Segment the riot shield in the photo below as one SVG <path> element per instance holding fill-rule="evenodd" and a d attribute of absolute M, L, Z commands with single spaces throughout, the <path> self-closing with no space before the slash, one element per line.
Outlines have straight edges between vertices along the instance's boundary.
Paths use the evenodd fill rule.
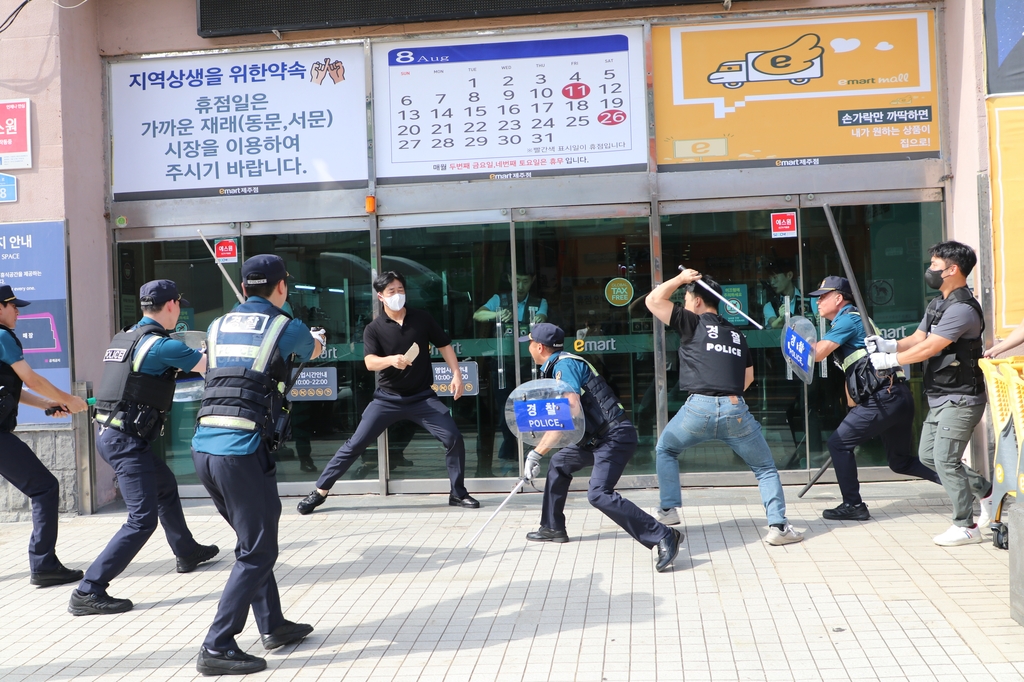
<path fill-rule="evenodd" d="M 173 402 L 193 402 L 201 399 L 204 387 L 204 379 L 196 374 L 176 380 Z M 181 341 L 194 350 L 205 350 L 207 332 L 191 330 L 187 331 L 171 332 L 170 338 Z"/>
<path fill-rule="evenodd" d="M 812 382 L 815 359 L 814 347 L 817 342 L 817 331 L 813 323 L 804 316 L 792 316 L 783 331 L 781 339 L 781 350 L 786 361 L 798 377 L 808 385 Z"/>
<path fill-rule="evenodd" d="M 557 433 L 557 439 L 545 443 L 552 448 L 560 448 L 579 442 L 585 431 L 585 420 L 581 410 L 573 415 L 567 394 L 576 392 L 566 383 L 555 379 L 540 379 L 523 383 L 512 392 L 506 402 L 505 411 L 506 422 L 514 435 L 530 446 L 535 446 L 549 433 Z"/>

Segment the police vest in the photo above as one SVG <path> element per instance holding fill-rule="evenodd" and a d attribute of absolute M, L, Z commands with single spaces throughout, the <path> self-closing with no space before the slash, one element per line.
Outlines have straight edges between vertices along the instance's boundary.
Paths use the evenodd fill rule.
<path fill-rule="evenodd" d="M 845 357 L 841 363 L 837 363 L 844 372 L 848 394 L 855 404 L 861 404 L 880 390 L 891 390 L 894 384 L 906 380 L 902 368 L 881 371 L 874 368 L 866 348 L 858 348 Z M 848 314 L 861 317 L 860 313 L 855 308 L 840 314 Z M 877 330 L 877 326 L 869 318 L 872 327 Z"/>
<path fill-rule="evenodd" d="M 96 422 L 146 438 L 152 437 L 154 429 L 159 430 L 163 413 L 169 410 L 172 404 L 175 387 L 174 376 L 177 369 L 169 368 L 159 375 L 144 374 L 140 371 L 144 360 L 159 339 L 168 337 L 168 333 L 161 325 L 147 324 L 126 329 L 115 335 L 104 355 L 104 371 L 96 396 Z"/>
<path fill-rule="evenodd" d="M 525 301 L 518 302 L 523 305 L 523 317 L 518 320 L 521 323 L 529 323 L 529 311 L 530 307 L 535 307 L 539 311 L 543 299 L 529 292 Z M 513 310 L 511 293 L 503 293 L 499 295 L 499 309 Z M 505 333 L 511 336 L 512 332 L 512 326 L 511 321 L 507 325 Z"/>
<path fill-rule="evenodd" d="M 202 426 L 260 432 L 264 438 L 272 437 L 276 420 L 284 408 L 284 394 L 290 367 L 278 348 L 280 339 L 292 318 L 278 308 L 268 303 L 254 302 L 243 304 L 230 313 L 214 320 L 207 337 L 207 369 L 201 405 L 198 415 L 198 424 Z"/>
<path fill-rule="evenodd" d="M 0 432 L 12 432 L 17 424 L 18 406 L 23 385 L 22 381 L 11 365 L 0 362 Z M 20 350 L 22 345 L 16 334 L 10 329 L 0 324 L 0 333 L 5 332 L 11 335 Z"/>
<path fill-rule="evenodd" d="M 924 388 L 926 395 L 934 396 L 947 395 L 982 395 L 985 391 L 984 377 L 979 362 L 984 352 L 984 340 L 980 337 L 973 339 L 960 338 L 948 345 L 936 355 L 924 361 Z M 981 332 L 985 329 L 984 315 L 980 305 L 967 287 L 961 287 L 950 293 L 948 297 L 938 296 L 929 303 L 925 317 L 925 327 L 928 334 L 939 323 L 946 310 L 955 303 L 965 303 L 973 309 L 981 321 Z"/>
<path fill-rule="evenodd" d="M 601 438 L 614 426 L 625 419 L 625 411 L 614 392 L 603 377 L 601 377 L 593 365 L 583 358 L 563 351 L 559 355 L 556 362 L 551 362 L 543 373 L 543 378 L 552 378 L 557 360 L 570 359 L 585 363 L 592 374 L 590 378 L 581 389 L 580 399 L 585 418 L 585 439 Z"/>
<path fill-rule="evenodd" d="M 740 396 L 744 393 L 748 350 L 745 336 L 724 319 L 714 313 L 706 313 L 701 316 L 692 338 L 688 343 L 681 343 L 678 350 L 679 366 L 679 388 L 690 393 L 713 396 Z"/>

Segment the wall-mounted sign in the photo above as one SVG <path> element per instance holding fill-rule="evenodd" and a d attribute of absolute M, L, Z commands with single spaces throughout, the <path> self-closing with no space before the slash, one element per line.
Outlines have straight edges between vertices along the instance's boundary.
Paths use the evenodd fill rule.
<path fill-rule="evenodd" d="M 1005 338 L 1019 325 L 1024 314 L 1024 273 L 1018 264 L 1016 255 L 1024 252 L 1024 233 L 1019 226 L 1019 217 L 1024 209 L 1024 194 L 1020 191 L 1024 178 L 1024 96 L 990 97 L 986 103 L 988 108 L 992 219 L 992 241 L 994 260 L 995 336 Z"/>
<path fill-rule="evenodd" d="M 289 393 L 288 398 L 291 402 L 312 401 L 332 401 L 338 399 L 337 367 L 321 367 L 307 367 L 302 370 Z"/>
<path fill-rule="evenodd" d="M 662 27 L 652 29 L 658 171 L 745 167 L 786 167 L 879 160 L 934 158 L 939 156 L 938 100 L 935 67 L 934 14 L 930 11 Z"/>
<path fill-rule="evenodd" d="M 24 358 L 33 369 L 60 389 L 70 392 L 71 388 L 67 302 L 67 272 L 65 256 L 65 224 L 61 221 L 0 224 L 0 284 L 10 285 L 16 296 L 31 303 L 22 310 L 14 330 L 23 347 Z M 19 408 L 18 424 L 69 422 L 71 417 L 58 418 L 48 417 L 41 410 L 23 404 Z"/>
<path fill-rule="evenodd" d="M 16 176 L 0 173 L 0 203 L 12 203 L 17 201 L 17 180 Z"/>
<path fill-rule="evenodd" d="M 238 262 L 238 244 L 236 239 L 232 238 L 217 240 L 214 245 L 215 262 L 225 264 Z"/>
<path fill-rule="evenodd" d="M 366 187 L 367 181 L 365 59 L 362 45 L 338 44 L 315 47 L 124 61 L 110 64 L 113 199 L 119 201 L 207 196 L 226 196 Z"/>
<path fill-rule="evenodd" d="M 451 391 L 451 383 L 453 378 L 451 370 L 446 363 L 432 363 L 433 379 L 432 389 L 441 397 L 449 397 L 455 394 Z M 464 392 L 464 396 L 474 396 L 479 394 L 479 380 L 478 363 L 471 361 L 459 363 Z"/>
<path fill-rule="evenodd" d="M 32 168 L 30 100 L 25 99 L 0 101 L 0 170 L 13 169 L 25 169 Z"/>
<path fill-rule="evenodd" d="M 788 238 L 797 236 L 797 222 L 796 211 L 792 212 L 774 212 L 770 214 L 771 226 L 771 234 L 773 238 Z"/>
<path fill-rule="evenodd" d="M 379 43 L 373 46 L 377 178 L 380 183 L 481 179 L 503 180 L 556 175 L 647 170 L 647 134 L 642 30 L 637 28 L 538 35 Z"/>
<path fill-rule="evenodd" d="M 748 313 L 748 299 L 747 284 L 723 284 L 722 291 L 723 297 L 730 303 L 720 306 L 720 313 L 722 317 L 735 326 L 746 326 L 750 323 L 739 312 Z"/>

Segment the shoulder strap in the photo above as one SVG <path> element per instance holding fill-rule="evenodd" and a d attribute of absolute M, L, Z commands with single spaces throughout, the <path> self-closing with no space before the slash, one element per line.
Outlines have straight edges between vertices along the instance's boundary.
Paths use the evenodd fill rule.
<path fill-rule="evenodd" d="M 573 359 L 584 363 L 589 369 L 594 376 L 599 376 L 599 373 L 591 363 L 582 357 L 568 352 L 562 351 L 555 363 L 552 363 L 552 369 L 557 362 L 563 359 Z"/>

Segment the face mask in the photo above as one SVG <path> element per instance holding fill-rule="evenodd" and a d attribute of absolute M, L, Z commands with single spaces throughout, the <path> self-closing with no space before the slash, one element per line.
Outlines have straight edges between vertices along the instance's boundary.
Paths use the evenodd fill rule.
<path fill-rule="evenodd" d="M 929 268 L 925 272 L 924 279 L 926 284 L 933 289 L 940 289 L 944 279 L 942 276 L 942 270 L 933 270 Z"/>
<path fill-rule="evenodd" d="M 404 307 L 406 299 L 405 294 L 395 294 L 391 296 L 382 298 L 384 303 L 390 310 L 397 312 Z"/>

